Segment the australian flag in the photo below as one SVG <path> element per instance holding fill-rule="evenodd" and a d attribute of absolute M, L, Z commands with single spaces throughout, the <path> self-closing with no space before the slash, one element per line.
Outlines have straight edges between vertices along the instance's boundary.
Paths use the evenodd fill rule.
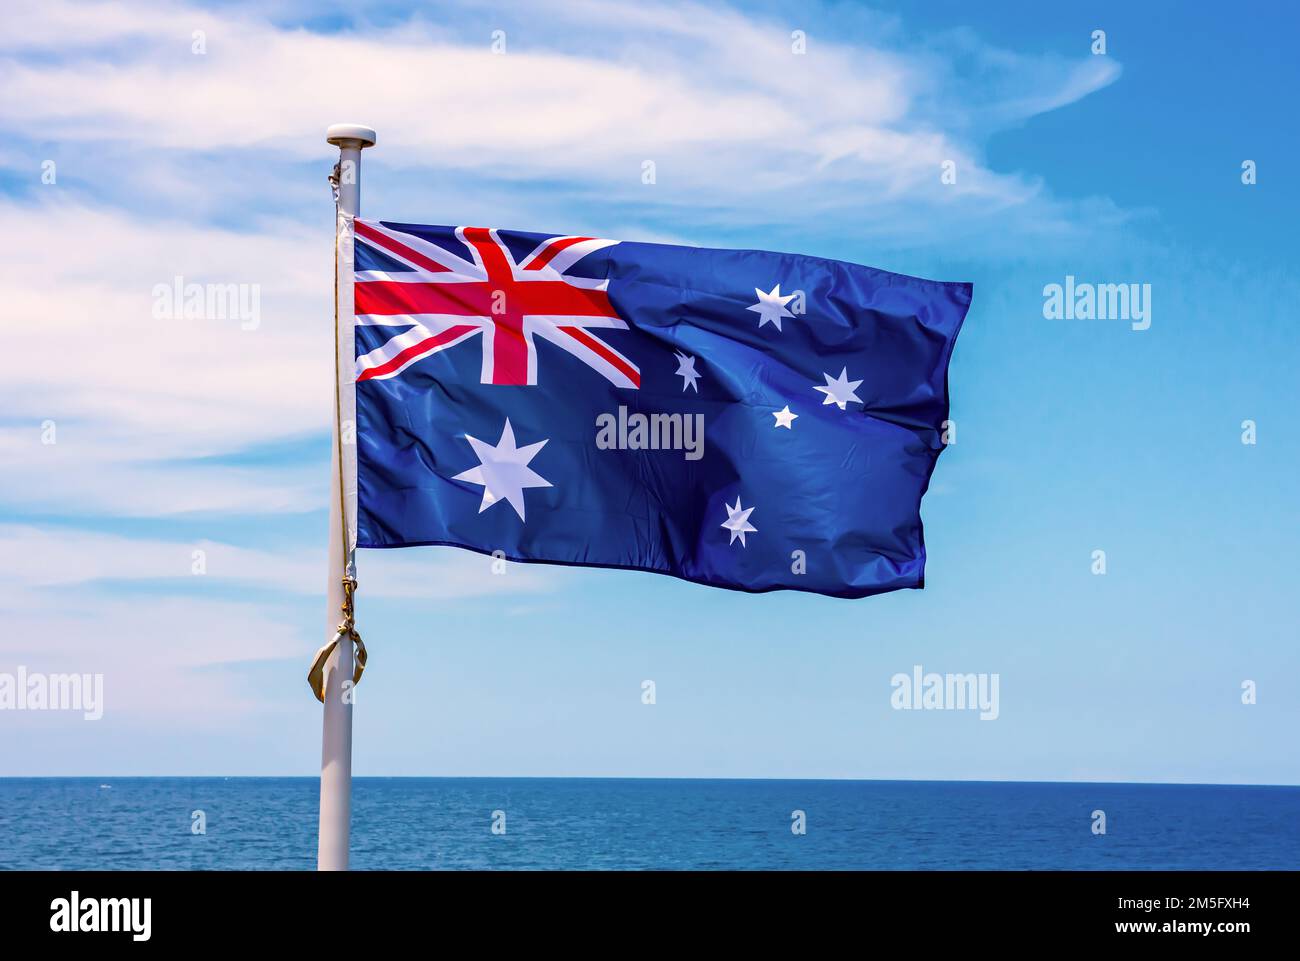
<path fill-rule="evenodd" d="M 919 505 L 946 437 L 949 356 L 971 300 L 971 285 L 925 280 L 820 258 L 758 251 L 705 249 L 470 227 L 355 221 L 356 392 L 358 480 L 357 547 L 452 545 L 520 561 L 631 569 L 671 575 L 698 583 L 753 592 L 788 589 L 854 598 L 924 584 L 925 552 Z"/>

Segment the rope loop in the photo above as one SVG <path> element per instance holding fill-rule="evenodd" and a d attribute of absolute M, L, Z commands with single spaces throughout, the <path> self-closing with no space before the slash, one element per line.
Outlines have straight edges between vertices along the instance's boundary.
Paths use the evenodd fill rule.
<path fill-rule="evenodd" d="M 355 628 L 354 595 L 357 585 L 355 579 L 346 576 L 342 581 L 344 600 L 341 606 L 342 620 L 333 639 L 317 651 L 308 674 L 308 682 L 318 701 L 324 703 L 325 691 L 325 668 L 337 645 L 347 640 L 353 644 L 354 668 L 352 683 L 354 688 L 361 680 L 368 658 L 366 647 L 359 633 Z"/>

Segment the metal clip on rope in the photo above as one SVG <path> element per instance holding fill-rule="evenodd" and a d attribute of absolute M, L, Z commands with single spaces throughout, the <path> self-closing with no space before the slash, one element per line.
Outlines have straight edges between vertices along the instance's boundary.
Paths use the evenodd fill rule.
<path fill-rule="evenodd" d="M 331 186 L 333 198 L 336 208 L 339 202 L 339 189 L 341 170 L 341 165 L 336 163 L 331 173 L 327 178 Z"/>

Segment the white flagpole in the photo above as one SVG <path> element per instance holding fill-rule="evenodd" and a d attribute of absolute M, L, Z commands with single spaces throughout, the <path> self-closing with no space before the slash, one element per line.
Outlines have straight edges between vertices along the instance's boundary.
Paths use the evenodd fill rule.
<path fill-rule="evenodd" d="M 345 598 L 343 577 L 352 575 L 352 546 L 355 542 L 356 443 L 340 444 L 340 422 L 355 425 L 353 329 L 353 218 L 359 214 L 360 151 L 376 142 L 375 130 L 357 124 L 336 124 L 327 129 L 326 140 L 339 148 L 336 294 L 338 325 L 336 333 L 337 388 L 332 447 L 326 642 L 336 637 Z M 318 870 L 344 870 L 348 869 L 351 807 L 352 696 L 345 697 L 345 683 L 350 684 L 354 674 L 353 642 L 345 638 L 335 649 L 326 665 L 324 686 L 318 858 Z"/>

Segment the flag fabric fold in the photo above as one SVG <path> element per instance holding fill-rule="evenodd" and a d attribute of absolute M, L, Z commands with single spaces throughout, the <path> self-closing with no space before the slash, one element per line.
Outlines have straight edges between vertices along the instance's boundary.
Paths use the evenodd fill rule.
<path fill-rule="evenodd" d="M 952 348 L 971 301 L 971 285 L 930 281 L 821 258 L 746 250 L 716 250 L 469 227 L 454 228 L 356 220 L 357 547 L 453 545 L 518 561 L 634 569 L 747 592 L 793 589 L 851 598 L 923 585 L 926 555 L 919 507 L 939 454 L 949 410 L 947 375 Z"/>

